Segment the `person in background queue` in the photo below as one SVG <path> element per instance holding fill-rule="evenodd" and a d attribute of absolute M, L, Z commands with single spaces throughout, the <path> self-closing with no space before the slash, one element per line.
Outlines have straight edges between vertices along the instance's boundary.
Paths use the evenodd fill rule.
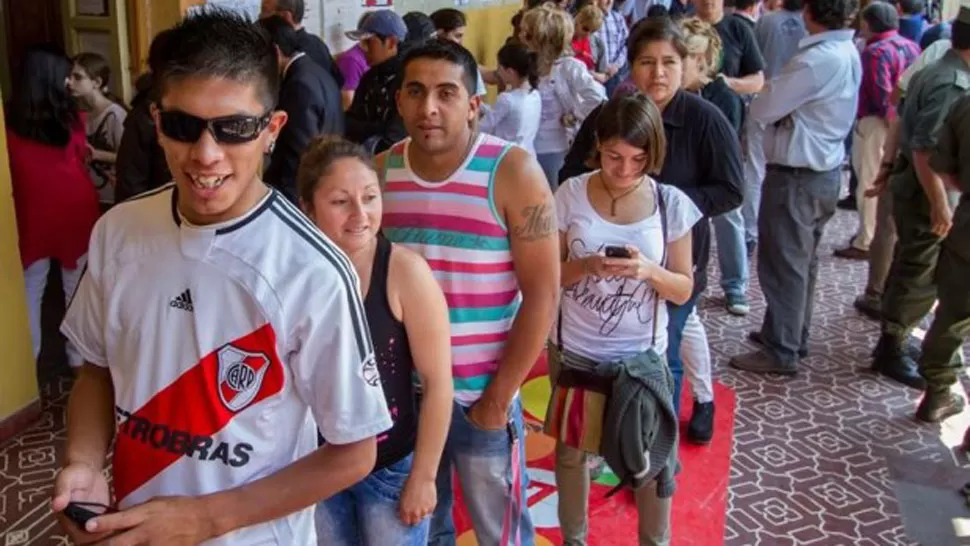
<path fill-rule="evenodd" d="M 407 37 L 408 29 L 402 17 L 393 11 L 384 9 L 371 12 L 369 16 L 361 20 L 357 29 L 347 33 L 347 38 L 360 42 L 365 53 L 369 68 L 360 80 L 352 102 L 346 113 L 346 135 L 348 139 L 363 145 L 368 151 L 381 152 L 407 135 L 398 115 L 395 94 L 400 85 L 400 51 Z"/>
<path fill-rule="evenodd" d="M 324 70 L 298 49 L 297 35 L 282 17 L 276 15 L 259 20 L 260 25 L 268 32 L 276 47 L 281 78 L 279 98 L 277 108 L 287 113 L 287 123 L 282 129 L 271 154 L 269 165 L 264 176 L 266 183 L 278 189 L 294 204 L 298 203 L 296 184 L 296 176 L 300 157 L 314 137 L 321 135 L 342 135 L 344 131 L 344 114 L 341 103 L 340 88 L 328 72 Z"/>
<path fill-rule="evenodd" d="M 307 32 L 303 25 L 306 8 L 304 0 L 262 0 L 260 18 L 264 18 L 279 15 L 296 32 L 297 50 L 303 52 L 322 68 L 330 74 L 339 86 L 343 86 L 343 75 L 335 62 L 327 45 L 319 36 Z"/>
<path fill-rule="evenodd" d="M 20 76 L 10 101 L 5 105 L 6 127 L 6 149 L 8 153 L 17 238 L 26 289 L 27 311 L 34 360 L 39 357 L 42 345 L 42 307 L 52 262 L 56 261 L 60 267 L 62 290 L 66 302 L 70 300 L 84 269 L 89 237 L 100 213 L 97 192 L 91 180 L 86 163 L 87 152 L 84 117 L 65 85 L 72 63 L 62 52 L 46 47 L 34 47 L 26 53 Z M 76 347 L 70 340 L 65 347 L 69 366 L 74 370 L 84 363 Z"/>
<path fill-rule="evenodd" d="M 818 250 L 826 225 L 836 211 L 845 149 L 844 144 L 853 127 L 862 77 L 860 56 L 852 40 L 854 32 L 846 26 L 858 7 L 857 0 L 807 0 L 803 15 L 808 36 L 800 41 L 798 51 L 780 72 L 752 102 L 749 111 L 750 120 L 765 128 L 764 143 L 767 165 L 759 215 L 758 275 L 768 308 L 760 330 L 750 332 L 749 339 L 762 347 L 758 350 L 733 357 L 729 363 L 733 368 L 754 373 L 797 374 L 800 359 L 806 356 L 814 303 L 818 268 Z"/>
<path fill-rule="evenodd" d="M 869 195 L 874 196 L 887 189 L 892 192 L 893 214 L 897 236 L 892 269 L 883 294 L 881 314 L 882 332 L 873 354 L 873 369 L 894 380 L 916 389 L 926 390 L 928 386 L 917 365 L 920 357 L 908 348 L 911 333 L 931 310 L 939 295 L 950 297 L 938 291 L 936 276 L 941 245 L 953 225 L 953 209 L 958 197 L 929 162 L 936 148 L 953 104 L 970 92 L 970 8 L 962 6 L 952 28 L 952 46 L 941 59 L 918 72 L 909 83 L 897 134 L 888 135 L 885 157 L 896 158 L 892 165 L 884 163 Z M 938 422 L 961 412 L 965 404 L 963 398 L 939 388 L 946 372 L 938 376 L 917 409 L 916 416 L 926 422 Z M 941 351 L 927 356 L 926 366 L 931 370 L 945 367 L 939 362 Z M 951 358 L 958 359 L 962 356 L 958 351 Z M 954 362 L 945 366 L 955 368 L 959 365 Z"/>
<path fill-rule="evenodd" d="M 163 152 L 159 144 L 155 125 L 150 106 L 158 100 L 158 86 L 155 78 L 150 69 L 141 76 L 136 84 L 138 92 L 131 102 L 131 110 L 125 120 L 121 141 L 117 154 L 116 169 L 115 202 L 120 202 L 139 194 L 162 186 L 172 180 Z M 152 41 L 149 49 L 148 62 L 149 67 L 158 59 L 165 47 L 165 39 L 171 32 L 167 29 L 158 33 Z"/>

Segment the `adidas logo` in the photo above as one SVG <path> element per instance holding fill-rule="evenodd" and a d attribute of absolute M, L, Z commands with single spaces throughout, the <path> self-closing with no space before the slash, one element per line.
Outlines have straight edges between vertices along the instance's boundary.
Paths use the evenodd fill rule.
<path fill-rule="evenodd" d="M 175 308 L 180 309 L 185 311 L 194 312 L 194 309 L 190 290 L 186 289 L 186 290 L 171 300 L 169 306 Z"/>

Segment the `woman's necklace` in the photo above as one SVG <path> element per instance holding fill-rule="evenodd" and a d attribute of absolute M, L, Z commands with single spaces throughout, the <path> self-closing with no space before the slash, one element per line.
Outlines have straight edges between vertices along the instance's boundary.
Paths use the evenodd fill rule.
<path fill-rule="evenodd" d="M 631 188 L 616 196 L 612 192 L 607 185 L 601 174 L 600 175 L 600 180 L 603 187 L 611 198 L 610 213 L 611 218 L 616 216 L 616 205 L 619 200 L 637 191 L 642 185 L 645 178 L 641 178 L 639 182 Z"/>

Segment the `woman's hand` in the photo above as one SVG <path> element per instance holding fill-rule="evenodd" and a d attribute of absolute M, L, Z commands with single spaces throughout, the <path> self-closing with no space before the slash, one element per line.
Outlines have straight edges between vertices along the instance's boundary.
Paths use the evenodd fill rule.
<path fill-rule="evenodd" d="M 86 143 L 89 161 L 106 162 L 114 162 L 115 155 L 114 153 L 94 148 L 90 143 Z"/>
<path fill-rule="evenodd" d="M 400 502 L 399 517 L 404 524 L 413 526 L 419 523 L 427 517 L 431 515 L 435 508 L 437 501 L 435 480 L 416 478 L 413 474 L 408 477 L 402 493 Z"/>
<path fill-rule="evenodd" d="M 614 275 L 608 267 L 606 262 L 611 259 L 601 255 L 595 254 L 581 258 L 583 265 L 583 269 L 586 275 L 602 278 L 608 277 Z"/>
<path fill-rule="evenodd" d="M 660 266 L 653 262 L 646 259 L 635 246 L 626 245 L 625 247 L 630 254 L 630 258 L 603 258 L 603 264 L 608 275 L 624 277 L 644 281 L 648 281 L 654 277 L 654 273 Z"/>

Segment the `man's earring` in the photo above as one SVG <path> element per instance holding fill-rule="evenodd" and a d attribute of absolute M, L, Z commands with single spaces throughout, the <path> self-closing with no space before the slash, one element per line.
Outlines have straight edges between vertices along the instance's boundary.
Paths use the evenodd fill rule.
<path fill-rule="evenodd" d="M 267 148 L 266 154 L 272 154 L 275 148 L 275 140 L 271 140 L 268 145 Z"/>

